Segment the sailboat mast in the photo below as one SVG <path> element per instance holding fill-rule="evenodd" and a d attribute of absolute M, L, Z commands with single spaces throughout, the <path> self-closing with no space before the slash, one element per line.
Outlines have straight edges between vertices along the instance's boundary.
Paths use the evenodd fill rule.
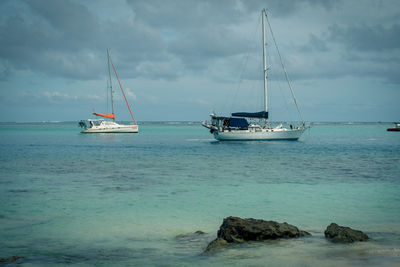
<path fill-rule="evenodd" d="M 111 97 L 112 114 L 114 114 L 113 122 L 114 121 L 115 121 L 114 103 L 113 100 L 113 91 L 111 77 L 110 64 L 110 60 L 109 49 L 107 49 L 108 68 L 109 80 L 110 89 Z"/>
<path fill-rule="evenodd" d="M 262 11 L 262 30 L 263 54 L 263 66 L 264 86 L 264 111 L 267 112 L 268 112 L 268 93 L 267 74 L 266 55 L 266 46 L 267 46 L 265 30 L 265 20 L 266 12 L 264 8 Z"/>

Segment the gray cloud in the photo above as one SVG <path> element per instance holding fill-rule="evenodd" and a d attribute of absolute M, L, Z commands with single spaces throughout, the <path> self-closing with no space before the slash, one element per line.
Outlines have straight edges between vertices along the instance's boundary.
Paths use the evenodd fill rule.
<path fill-rule="evenodd" d="M 312 10 L 316 15 L 320 10 L 328 14 L 340 10 L 340 1 L 299 0 L 293 1 L 285 0 L 255 1 L 233 0 L 212 1 L 178 0 L 171 1 L 155 0 L 147 1 L 127 0 L 126 11 L 129 16 L 116 17 L 112 20 L 104 17 L 88 3 L 71 0 L 22 0 L 9 3 L 20 6 L 15 11 L 0 22 L 0 79 L 5 79 L 17 70 L 26 70 L 71 79 L 96 79 L 105 75 L 105 48 L 110 47 L 121 78 L 130 78 L 143 77 L 149 79 L 159 79 L 174 80 L 187 75 L 213 73 L 209 78 L 218 76 L 218 71 L 227 77 L 240 75 L 234 73 L 241 58 L 246 55 L 248 46 L 247 42 L 248 26 L 262 7 L 267 7 L 274 18 L 281 23 L 280 28 L 290 27 L 289 33 L 303 31 L 308 40 L 303 44 L 296 40 L 277 40 L 281 45 L 291 48 L 284 56 L 293 79 L 305 79 L 331 77 L 340 77 L 349 73 L 356 75 L 363 75 L 363 71 L 370 73 L 363 64 L 353 64 L 349 58 L 358 58 L 356 62 L 373 61 L 369 52 L 376 51 L 384 59 L 390 59 L 385 52 L 398 49 L 400 42 L 400 24 L 375 24 L 367 25 L 327 23 L 321 26 L 320 32 L 307 32 L 304 25 L 285 24 L 286 19 L 295 18 L 294 14 Z M 397 69 L 397 62 L 390 62 L 388 68 Z M 251 58 L 258 55 L 258 51 L 251 51 Z M 304 69 L 315 69 L 315 71 L 305 73 Z M 287 42 L 297 42 L 292 46 Z M 383 71 L 374 75 L 382 75 Z"/>
<path fill-rule="evenodd" d="M 0 56 L 3 62 L 7 62 L 10 68 L 16 70 L 29 70 L 35 72 L 43 72 L 52 75 L 57 75 L 66 77 L 86 79 L 95 77 L 89 68 L 85 68 L 83 65 L 79 66 L 80 62 L 86 60 L 88 65 L 96 65 L 96 59 L 84 52 L 88 47 L 88 43 L 93 37 L 93 31 L 89 29 L 96 25 L 95 20 L 90 16 L 88 12 L 82 12 L 86 9 L 82 6 L 65 1 L 26 1 L 31 8 L 31 13 L 18 13 L 8 18 L 5 24 L 0 25 L 0 37 L 2 41 L 0 44 Z M 79 27 L 79 24 L 88 25 Z"/>
<path fill-rule="evenodd" d="M 213 28 L 206 28 L 185 34 L 180 38 L 171 42 L 168 51 L 181 59 L 184 65 L 195 71 L 206 69 L 209 64 L 221 58 L 225 58 L 246 52 L 245 50 L 246 46 L 245 40 L 236 37 L 233 31 L 224 27 L 217 27 Z"/>
<path fill-rule="evenodd" d="M 340 26 L 334 23 L 329 29 L 329 36 L 327 40 L 341 46 L 341 60 L 351 63 L 354 67 L 348 70 L 351 75 L 356 75 L 360 77 L 376 77 L 382 79 L 387 82 L 396 84 L 400 83 L 400 65 L 399 61 L 400 45 L 400 25 L 396 24 L 385 26 L 380 24 L 372 25 Z"/>
<path fill-rule="evenodd" d="M 333 41 L 338 42 L 346 46 L 346 48 L 351 49 L 365 51 L 378 51 L 398 49 L 400 48 L 400 24 L 395 24 L 388 27 L 383 27 L 385 26 L 379 24 L 370 26 L 366 25 L 352 26 L 340 26 L 334 23 L 329 29 L 330 36 L 330 40 Z"/>
<path fill-rule="evenodd" d="M 260 22 L 257 22 L 261 9 L 266 7 L 286 66 L 300 100 L 308 98 L 323 106 L 333 98 L 346 110 L 346 105 L 353 105 L 355 101 L 344 94 L 350 90 L 358 101 L 375 103 L 377 98 L 387 93 L 391 99 L 398 95 L 400 51 L 400 25 L 399 21 L 400 7 L 395 0 L 366 0 L 361 3 L 356 0 L 217 0 L 117 0 L 112 2 L 105 0 L 1 0 L 0 8 L 0 106 L 11 114 L 18 114 L 23 120 L 27 113 L 36 113 L 31 119 L 46 118 L 52 109 L 46 106 L 58 107 L 53 117 L 64 116 L 59 108 L 64 107 L 66 120 L 75 112 L 80 116 L 87 116 L 91 107 L 102 107 L 106 88 L 106 48 L 111 48 L 112 59 L 124 86 L 131 88 L 136 97 L 135 106 L 142 119 L 192 118 L 204 119 L 205 109 L 222 105 L 240 83 L 246 96 L 243 102 L 253 101 L 251 90 L 258 91 L 256 86 L 250 87 L 252 83 L 262 82 L 261 53 Z M 284 78 L 276 55 L 268 54 L 268 63 L 270 70 L 271 86 Z M 18 105 L 25 107 L 27 112 L 21 113 Z M 318 107 L 310 113 L 320 113 Z M 331 115 L 321 113 L 321 119 Z M 359 118 L 367 115 L 363 111 Z M 310 111 L 314 104 L 310 101 Z M 272 41 L 268 47 L 273 48 Z"/>
<path fill-rule="evenodd" d="M 137 19 L 151 26 L 165 29 L 167 28 L 172 29 L 178 33 L 189 31 L 191 31 L 197 28 L 204 28 L 208 26 L 225 25 L 229 25 L 243 20 L 243 11 L 238 8 L 238 4 L 242 1 L 228 0 L 220 0 L 216 1 L 210 0 L 197 1 L 193 0 L 174 0 L 170 1 L 158 0 L 147 1 L 135 0 L 127 0 L 127 2 L 132 8 Z"/>
<path fill-rule="evenodd" d="M 327 39 L 319 37 L 314 34 L 309 34 L 309 40 L 307 44 L 305 45 L 300 45 L 298 51 L 301 52 L 311 52 L 320 51 L 324 52 L 328 51 Z"/>
<path fill-rule="evenodd" d="M 72 47 L 72 49 L 77 49 L 79 45 L 84 46 L 87 42 L 92 40 L 98 36 L 99 22 L 97 17 L 93 13 L 89 11 L 87 7 L 78 3 L 73 2 L 66 0 L 63 1 L 59 0 L 48 1 L 50 0 L 39 0 L 31 1 L 25 0 L 25 4 L 29 5 L 33 12 L 41 16 L 55 32 L 53 33 L 58 33 L 59 37 L 68 45 L 64 45 L 64 47 Z M 72 40 L 72 42 L 68 41 Z"/>
<path fill-rule="evenodd" d="M 267 1 L 263 0 L 259 0 L 247 1 L 243 0 L 242 3 L 246 8 L 248 10 L 254 12 L 258 11 L 262 8 L 267 8 L 272 16 L 287 16 L 300 11 L 304 8 L 311 8 L 320 7 L 329 10 L 335 7 L 340 6 L 340 0 L 271 0 Z"/>
<path fill-rule="evenodd" d="M 11 75 L 14 70 L 25 70 L 74 79 L 94 79 L 104 75 L 105 55 L 105 50 L 108 46 L 113 48 L 114 61 L 120 63 L 120 68 L 124 65 L 131 70 L 136 70 L 132 65 L 136 65 L 142 61 L 146 61 L 165 58 L 164 51 L 166 46 L 159 32 L 143 24 L 120 20 L 116 22 L 102 20 L 85 6 L 69 0 L 62 1 L 44 0 L 30 1 L 18 2 L 18 4 L 24 4 L 26 8 L 8 18 L 0 27 L 0 64 L 4 70 L 2 76 Z M 135 78 L 138 74 L 131 71 L 121 72 L 122 76 L 128 75 Z"/>

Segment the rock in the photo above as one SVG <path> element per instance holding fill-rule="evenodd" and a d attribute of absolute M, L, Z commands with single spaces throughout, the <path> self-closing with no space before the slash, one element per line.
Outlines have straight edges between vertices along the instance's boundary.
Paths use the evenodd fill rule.
<path fill-rule="evenodd" d="M 300 230 L 300 237 L 306 236 L 310 236 L 312 235 L 308 232 L 303 230 Z"/>
<path fill-rule="evenodd" d="M 225 240 L 221 238 L 216 238 L 216 239 L 209 243 L 209 244 L 205 250 L 204 252 L 208 252 L 215 249 L 227 246 L 228 244 L 229 243 Z"/>
<path fill-rule="evenodd" d="M 331 223 L 327 228 L 324 233 L 326 238 L 330 239 L 332 242 L 337 243 L 350 243 L 358 241 L 366 241 L 370 238 L 369 237 L 361 231 L 352 229 L 348 227 L 340 226 L 335 223 Z"/>
<path fill-rule="evenodd" d="M 193 233 L 185 234 L 180 234 L 176 236 L 176 238 L 181 239 L 197 239 L 199 236 L 207 234 L 204 232 L 199 230 Z"/>
<path fill-rule="evenodd" d="M 309 235 L 311 235 L 307 232 L 301 231 L 296 227 L 285 222 L 284 223 L 280 223 L 273 221 L 266 221 L 252 218 L 244 219 L 237 217 L 228 217 L 223 220 L 223 222 L 218 232 L 218 238 L 221 238 L 225 240 L 229 243 L 249 241 L 253 241 L 273 239 L 284 238 L 294 238 Z"/>
<path fill-rule="evenodd" d="M 16 261 L 22 257 L 15 256 L 11 256 L 13 257 L 5 258 L 0 258 L 0 262 L 12 262 Z"/>
<path fill-rule="evenodd" d="M 198 249 L 200 245 L 203 248 L 208 244 L 213 237 L 210 235 L 202 231 L 198 231 L 190 233 L 180 234 L 175 237 L 177 242 L 178 242 L 176 245 L 183 248 L 188 248 L 193 249 L 195 248 Z"/>
<path fill-rule="evenodd" d="M 247 241 L 257 241 L 282 238 L 293 238 L 311 235 L 310 233 L 300 230 L 296 227 L 285 222 L 284 223 L 280 223 L 273 221 L 266 221 L 259 219 L 248 218 L 246 219 L 231 216 L 224 219 L 217 234 L 218 238 L 212 241 L 206 248 L 205 252 L 218 248 L 227 246 L 230 243 L 241 243 Z"/>

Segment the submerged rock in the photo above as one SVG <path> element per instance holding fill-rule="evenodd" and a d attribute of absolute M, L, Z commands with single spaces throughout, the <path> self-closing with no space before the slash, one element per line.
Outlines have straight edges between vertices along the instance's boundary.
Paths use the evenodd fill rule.
<path fill-rule="evenodd" d="M 225 240 L 221 238 L 216 238 L 216 239 L 209 243 L 209 244 L 205 250 L 204 252 L 206 252 L 216 249 L 224 247 L 228 245 L 228 242 Z"/>
<path fill-rule="evenodd" d="M 16 261 L 22 257 L 16 256 L 11 256 L 13 257 L 4 258 L 0 258 L 0 262 L 12 262 Z"/>
<path fill-rule="evenodd" d="M 327 228 L 324 233 L 326 238 L 330 239 L 332 242 L 337 243 L 350 243 L 358 241 L 366 241 L 370 238 L 369 237 L 361 231 L 352 229 L 348 227 L 340 226 L 335 223 L 331 223 Z"/>
<path fill-rule="evenodd" d="M 199 236 L 206 234 L 205 232 L 199 230 L 193 233 L 185 234 L 180 234 L 176 236 L 176 238 L 181 239 L 190 239 L 197 238 Z"/>
<path fill-rule="evenodd" d="M 218 237 L 224 239 L 229 243 L 238 242 L 263 240 L 283 238 L 294 238 L 309 235 L 311 235 L 307 232 L 299 230 L 296 226 L 291 225 L 285 222 L 284 223 L 280 223 L 273 221 L 265 221 L 260 219 L 256 219 L 250 218 L 244 219 L 237 217 L 228 217 L 223 220 L 223 222 L 218 232 Z"/>
<path fill-rule="evenodd" d="M 216 248 L 223 247 L 231 243 L 239 243 L 247 241 L 257 241 L 282 238 L 295 238 L 310 235 L 308 232 L 299 230 L 296 226 L 291 225 L 285 222 L 284 223 L 280 223 L 273 221 L 266 221 L 259 219 L 248 218 L 244 219 L 237 217 L 232 217 L 232 216 L 224 219 L 217 234 L 218 238 L 212 241 L 207 247 L 205 251 L 206 252 Z"/>

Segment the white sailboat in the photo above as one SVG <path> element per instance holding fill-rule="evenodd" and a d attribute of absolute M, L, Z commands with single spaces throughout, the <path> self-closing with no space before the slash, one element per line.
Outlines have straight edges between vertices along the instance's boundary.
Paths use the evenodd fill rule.
<path fill-rule="evenodd" d="M 104 114 L 93 112 L 93 116 L 94 115 L 105 118 L 112 119 L 110 120 L 98 119 L 94 119 L 82 120 L 78 123 L 83 128 L 82 133 L 138 133 L 138 126 L 133 116 L 123 89 L 119 79 L 115 68 L 112 62 L 108 48 L 107 50 L 108 67 L 109 83 L 109 87 L 111 96 L 111 100 L 112 114 Z M 112 86 L 111 78 L 110 63 L 113 69 L 119 84 L 120 88 L 125 100 L 127 106 L 133 121 L 133 124 L 126 125 L 115 123 L 114 100 L 114 92 Z"/>
<path fill-rule="evenodd" d="M 210 130 L 211 134 L 218 140 L 236 140 L 240 141 L 247 140 L 298 140 L 306 128 L 301 116 L 300 110 L 295 97 L 278 48 L 264 8 L 261 13 L 262 17 L 262 29 L 263 51 L 263 63 L 264 85 L 264 107 L 263 111 L 253 113 L 247 112 L 240 112 L 232 113 L 230 117 L 218 116 L 215 114 L 210 114 L 211 118 L 211 122 L 203 122 L 202 125 Z M 279 57 L 295 104 L 301 119 L 301 124 L 297 126 L 290 125 L 290 128 L 284 128 L 282 124 L 277 127 L 271 127 L 268 122 L 268 90 L 267 75 L 266 52 L 266 33 L 265 20 L 267 21 L 271 34 L 278 52 Z M 258 123 L 249 123 L 247 119 L 258 119 Z"/>

